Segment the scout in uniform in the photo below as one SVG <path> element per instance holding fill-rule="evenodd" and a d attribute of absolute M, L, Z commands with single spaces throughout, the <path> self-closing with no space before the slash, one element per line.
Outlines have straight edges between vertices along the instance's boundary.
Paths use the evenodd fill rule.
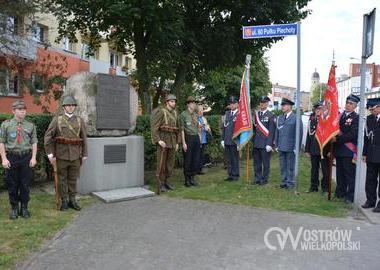
<path fill-rule="evenodd" d="M 373 211 L 374 212 L 380 213 L 380 200 L 376 207 L 377 199 L 380 199 L 380 186 L 377 195 L 377 191 L 379 184 L 380 162 L 380 98 L 368 99 L 368 103 L 371 107 L 372 113 L 367 117 L 366 124 L 364 139 L 363 158 L 366 163 L 367 167 L 365 190 L 366 194 L 366 201 L 362 208 L 374 208 Z"/>
<path fill-rule="evenodd" d="M 157 173 L 156 177 L 159 179 L 160 187 L 160 192 L 164 192 L 168 190 L 174 190 L 173 186 L 169 184 L 168 179 L 172 174 L 175 162 L 176 151 L 178 150 L 178 145 L 180 141 L 181 137 L 179 129 L 179 121 L 176 109 L 176 96 L 171 94 L 166 96 L 166 107 L 158 109 L 153 114 L 151 123 L 152 143 L 158 146 L 157 151 Z"/>
<path fill-rule="evenodd" d="M 276 122 L 274 114 L 268 110 L 269 97 L 261 97 L 260 104 L 260 110 L 254 112 L 254 124 L 255 134 L 253 138 L 253 157 L 254 167 L 255 183 L 260 185 L 264 185 L 268 183 L 269 174 L 270 168 L 270 163 L 272 148 L 274 144 L 275 133 L 276 127 Z"/>
<path fill-rule="evenodd" d="M 185 186 L 188 187 L 197 185 L 194 176 L 198 173 L 199 167 L 200 149 L 201 145 L 200 144 L 199 131 L 198 116 L 195 110 L 196 106 L 196 100 L 192 97 L 188 97 L 186 103 L 188 108 L 180 114 L 180 123 L 182 139 L 183 152 L 184 162 L 184 166 Z"/>
<path fill-rule="evenodd" d="M 66 211 L 69 207 L 79 211 L 81 208 L 76 200 L 77 186 L 77 179 L 79 175 L 81 163 L 87 158 L 87 141 L 86 128 L 83 120 L 78 116 L 74 114 L 77 104 L 76 100 L 71 96 L 64 96 L 62 104 L 65 114 L 54 117 L 45 134 L 45 150 L 51 163 L 56 162 L 58 178 L 58 190 L 61 200 L 61 204 L 60 211 Z"/>
<path fill-rule="evenodd" d="M 296 134 L 296 115 L 292 111 L 292 107 L 295 103 L 289 99 L 283 98 L 281 103 L 283 115 L 279 116 L 277 122 L 277 130 L 275 142 L 277 148 L 279 153 L 280 169 L 282 181 L 280 188 L 284 188 L 286 189 L 295 187 L 294 171 L 295 165 Z M 302 138 L 303 130 L 302 123 L 300 123 L 300 138 Z"/>
<path fill-rule="evenodd" d="M 323 102 L 319 102 L 313 105 L 314 112 L 310 116 L 308 126 L 308 131 L 306 139 L 305 152 L 306 156 L 310 158 L 311 162 L 311 184 L 308 192 L 318 192 L 319 184 L 319 172 L 320 166 L 322 169 L 321 191 L 324 193 L 328 191 L 328 154 L 329 146 L 325 146 L 324 149 L 323 158 L 321 158 L 321 153 L 319 144 L 315 136 L 318 124 L 318 118 L 323 112 Z"/>
<path fill-rule="evenodd" d="M 239 154 L 236 143 L 233 140 L 234 127 L 238 112 L 238 100 L 236 97 L 232 96 L 229 101 L 229 109 L 226 113 L 224 119 L 221 137 L 221 144 L 224 149 L 227 159 L 228 177 L 224 180 L 229 181 L 238 181 L 240 173 L 239 172 Z"/>
<path fill-rule="evenodd" d="M 338 136 L 334 137 L 333 142 L 335 142 L 336 173 L 337 183 L 335 194 L 336 198 L 345 200 L 352 203 L 354 199 L 355 181 L 355 173 L 356 167 L 355 162 L 357 154 L 358 127 L 359 121 L 359 117 L 355 110 L 360 100 L 358 96 L 351 94 L 346 99 L 345 111 L 341 114 L 339 123 L 340 131 Z"/>
<path fill-rule="evenodd" d="M 37 141 L 36 128 L 34 124 L 25 120 L 26 112 L 26 106 L 23 100 L 18 100 L 13 103 L 12 107 L 14 116 L 13 119 L 4 121 L 0 128 L 0 153 L 2 161 L 2 165 L 5 169 L 5 173 L 8 189 L 10 205 L 11 205 L 10 219 L 17 219 L 19 214 L 24 218 L 29 218 L 30 214 L 28 207 L 30 189 L 30 185 L 32 177 L 32 167 L 36 166 Z"/>

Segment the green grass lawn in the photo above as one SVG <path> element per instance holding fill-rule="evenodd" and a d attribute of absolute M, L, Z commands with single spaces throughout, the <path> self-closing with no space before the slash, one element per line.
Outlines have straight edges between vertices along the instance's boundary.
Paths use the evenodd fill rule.
<path fill-rule="evenodd" d="M 300 168 L 299 177 L 300 181 L 299 188 L 300 195 L 295 195 L 294 191 L 286 190 L 278 188 L 280 181 L 280 177 L 278 156 L 276 153 L 271 160 L 271 171 L 269 184 L 262 186 L 247 184 L 246 177 L 245 160 L 241 166 L 240 181 L 231 183 L 223 180 L 226 178 L 226 172 L 221 166 L 213 167 L 204 175 L 195 176 L 200 186 L 188 188 L 184 187 L 182 170 L 177 169 L 171 179 L 171 183 L 175 184 L 176 190 L 167 193 L 166 196 L 189 199 L 195 199 L 244 205 L 263 208 L 285 211 L 289 211 L 313 214 L 324 216 L 337 217 L 343 217 L 347 215 L 351 207 L 344 202 L 335 200 L 330 201 L 319 193 L 305 193 L 309 189 L 310 181 L 310 162 L 307 157 L 302 156 L 300 160 Z M 152 185 L 155 180 L 153 171 L 146 173 L 146 180 Z M 253 176 L 253 164 L 250 164 L 250 183 Z"/>
<path fill-rule="evenodd" d="M 16 220 L 9 220 L 8 216 L 9 212 L 9 206 L 7 193 L 0 193 L 0 269 L 10 269 L 16 262 L 24 259 L 31 252 L 38 250 L 45 239 L 51 238 L 60 230 L 66 226 L 72 219 L 78 215 L 78 212 L 71 210 L 64 212 L 55 210 L 55 196 L 40 192 L 32 192 L 30 204 L 31 218 L 26 220 L 20 217 Z M 82 207 L 87 205 L 94 199 L 88 198 L 82 198 L 81 203 Z"/>

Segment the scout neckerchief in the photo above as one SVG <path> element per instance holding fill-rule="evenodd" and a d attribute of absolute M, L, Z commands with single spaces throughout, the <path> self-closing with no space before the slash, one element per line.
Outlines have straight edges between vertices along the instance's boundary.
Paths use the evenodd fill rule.
<path fill-rule="evenodd" d="M 19 122 L 18 120 L 17 125 L 17 139 L 16 139 L 18 144 L 21 144 L 21 129 L 22 131 L 21 125 L 22 125 L 20 120 Z"/>
<path fill-rule="evenodd" d="M 257 112 L 256 110 L 255 117 L 256 122 L 256 126 L 266 138 L 267 137 L 269 136 L 269 131 L 261 121 L 259 114 L 258 110 Z M 264 114 L 262 113 L 261 115 L 263 116 Z"/>

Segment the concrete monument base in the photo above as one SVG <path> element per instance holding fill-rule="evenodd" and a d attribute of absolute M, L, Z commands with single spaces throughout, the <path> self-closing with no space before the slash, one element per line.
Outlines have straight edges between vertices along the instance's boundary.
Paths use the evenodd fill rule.
<path fill-rule="evenodd" d="M 144 140 L 142 136 L 132 136 L 115 137 L 88 138 L 88 158 L 81 167 L 81 174 L 78 183 L 78 192 L 81 194 L 87 194 L 92 192 L 103 191 L 133 187 L 139 187 L 144 185 Z"/>

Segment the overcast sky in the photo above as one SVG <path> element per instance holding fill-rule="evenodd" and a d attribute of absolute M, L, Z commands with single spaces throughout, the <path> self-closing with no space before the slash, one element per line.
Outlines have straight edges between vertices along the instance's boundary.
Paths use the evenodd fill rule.
<path fill-rule="evenodd" d="M 375 62 L 380 65 L 380 0 L 312 0 L 307 7 L 313 12 L 302 22 L 301 29 L 301 91 L 309 91 L 311 86 L 311 76 L 316 68 L 320 75 L 322 82 L 326 82 L 332 59 L 333 49 L 335 49 L 335 57 L 337 68 L 337 75 L 344 74 L 348 74 L 349 62 L 360 62 L 360 60 L 349 60 L 350 57 L 361 58 L 363 19 L 363 14 L 370 12 L 373 8 L 377 7 L 375 34 L 374 51 L 373 55 L 367 59 L 367 63 L 371 63 Z M 272 83 L 278 83 L 283 85 L 296 87 L 297 76 L 296 73 L 296 64 L 297 40 L 294 35 L 276 43 L 266 54 L 269 60 L 270 76 Z"/>

